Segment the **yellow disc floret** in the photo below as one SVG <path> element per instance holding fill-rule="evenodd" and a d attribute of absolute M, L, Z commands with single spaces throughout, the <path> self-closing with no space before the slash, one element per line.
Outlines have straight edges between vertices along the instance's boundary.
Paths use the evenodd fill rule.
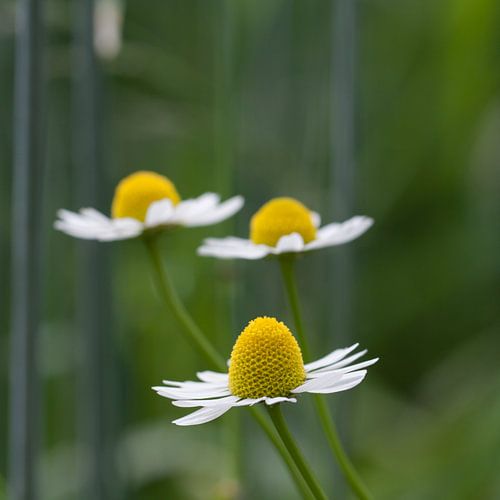
<path fill-rule="evenodd" d="M 144 222 L 148 208 L 152 202 L 167 198 L 171 200 L 174 205 L 179 203 L 180 197 L 173 183 L 167 178 L 154 172 L 146 171 L 138 171 L 128 176 L 121 180 L 116 188 L 112 204 L 112 216 L 115 218 L 130 217 Z"/>
<path fill-rule="evenodd" d="M 300 348 L 296 340 L 286 325 L 274 318 L 264 317 L 259 317 L 250 322 L 237 339 L 232 351 L 229 369 L 229 387 L 232 394 L 244 398 L 277 397 L 288 397 L 290 391 L 303 383 L 305 379 L 305 370 Z"/>
<path fill-rule="evenodd" d="M 254 215 L 251 220 L 250 227 L 250 239 L 257 244 L 265 244 L 271 246 L 275 246 L 281 237 L 295 232 L 301 235 L 306 244 L 316 238 L 316 227 L 314 226 L 311 212 L 301 203 L 293 198 L 282 197 L 273 199 L 262 206 Z"/>

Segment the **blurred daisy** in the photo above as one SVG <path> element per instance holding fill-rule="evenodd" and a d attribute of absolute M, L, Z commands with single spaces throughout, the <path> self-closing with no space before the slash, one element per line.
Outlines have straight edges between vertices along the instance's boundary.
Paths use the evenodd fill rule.
<path fill-rule="evenodd" d="M 104 241 L 122 240 L 136 237 L 149 230 L 177 226 L 194 227 L 216 224 L 234 215 L 242 206 L 244 202 L 242 196 L 235 196 L 220 204 L 220 197 L 213 193 L 206 193 L 196 198 L 182 201 L 173 183 L 165 177 L 156 173 L 147 171 L 138 171 L 123 179 L 116 188 L 111 210 L 112 214 L 111 218 L 92 208 L 83 208 L 77 214 L 63 209 L 58 211 L 58 219 L 55 223 L 55 228 L 77 238 Z"/>
<path fill-rule="evenodd" d="M 277 255 L 285 253 L 298 253 L 343 244 L 355 239 L 364 233 L 374 223 L 371 218 L 363 216 L 355 216 L 342 223 L 333 223 L 320 227 L 321 222 L 319 214 L 311 211 L 300 202 L 292 198 L 284 197 L 273 199 L 261 207 L 253 216 L 250 223 L 250 238 L 246 239 L 234 237 L 218 238 L 207 238 L 198 250 L 198 255 L 222 258 L 260 259 L 270 255 Z"/>
<path fill-rule="evenodd" d="M 304 364 L 301 351 L 295 338 L 285 324 L 269 317 L 259 317 L 249 323 L 239 336 L 232 350 L 228 373 L 206 371 L 197 373 L 199 381 L 177 382 L 165 380 L 164 386 L 152 387 L 161 396 L 172 399 L 175 406 L 182 407 L 200 407 L 200 409 L 173 422 L 178 425 L 185 426 L 202 424 L 218 418 L 233 407 L 246 406 L 262 403 L 269 405 L 285 402 L 296 402 L 296 396 L 304 392 L 325 394 L 343 391 L 353 388 L 363 380 L 367 372 L 365 368 L 377 362 L 378 358 L 351 365 L 367 351 L 350 354 L 358 347 L 358 343 L 343 349 L 339 349 L 312 363 Z"/>

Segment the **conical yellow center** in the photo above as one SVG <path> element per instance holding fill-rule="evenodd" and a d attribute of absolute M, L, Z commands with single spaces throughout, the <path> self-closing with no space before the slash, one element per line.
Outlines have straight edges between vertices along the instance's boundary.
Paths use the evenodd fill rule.
<path fill-rule="evenodd" d="M 237 339 L 232 351 L 229 369 L 229 387 L 232 394 L 244 398 L 276 397 L 280 396 L 287 397 L 291 390 L 302 384 L 305 379 L 305 370 L 300 348 L 296 340 L 284 323 L 278 322 L 275 318 L 259 317 L 250 322 Z"/>
<path fill-rule="evenodd" d="M 306 244 L 316 238 L 316 229 L 313 223 L 311 212 L 300 202 L 292 198 L 283 197 L 273 199 L 262 206 L 253 216 L 250 223 L 250 239 L 257 244 L 265 244 L 271 246 L 275 246 L 281 237 L 295 232 L 301 235 Z"/>
<path fill-rule="evenodd" d="M 152 202 L 167 198 L 171 200 L 174 205 L 179 203 L 180 197 L 173 183 L 167 178 L 154 172 L 146 171 L 138 171 L 126 177 L 120 181 L 116 188 L 112 204 L 112 214 L 113 218 L 131 217 L 141 221 L 145 220 L 146 215 L 148 208 Z"/>

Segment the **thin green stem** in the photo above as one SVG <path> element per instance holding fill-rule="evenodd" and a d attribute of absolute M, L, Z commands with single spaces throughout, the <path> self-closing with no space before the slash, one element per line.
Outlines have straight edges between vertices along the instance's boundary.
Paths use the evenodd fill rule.
<path fill-rule="evenodd" d="M 344 450 L 339 438 L 338 433 L 325 399 L 318 395 L 314 395 L 314 403 L 323 428 L 327 437 L 330 447 L 334 453 L 345 476 L 354 493 L 362 500 L 372 500 L 372 496 L 356 471 L 352 463 Z"/>
<path fill-rule="evenodd" d="M 290 454 L 287 446 L 283 442 L 279 434 L 273 429 L 265 415 L 257 407 L 250 407 L 251 413 L 275 447 L 286 464 L 293 479 L 304 500 L 315 500 L 316 496 L 312 493 L 302 472 L 298 467 L 295 460 Z"/>
<path fill-rule="evenodd" d="M 305 334 L 305 330 L 300 309 L 298 290 L 296 282 L 294 269 L 295 261 L 295 256 L 291 255 L 283 255 L 279 260 L 288 300 L 291 307 L 295 325 L 295 332 L 305 359 L 310 362 L 310 351 L 308 342 Z"/>
<path fill-rule="evenodd" d="M 222 357 L 216 350 L 192 318 L 179 297 L 163 263 L 157 241 L 157 236 L 153 235 L 143 238 L 153 266 L 158 289 L 165 304 L 178 321 L 187 337 L 196 350 L 202 354 L 212 367 L 222 372 L 228 369 Z M 276 449 L 288 468 L 290 474 L 304 500 L 313 500 L 314 497 L 287 449 L 260 409 L 251 406 L 250 411 Z"/>
<path fill-rule="evenodd" d="M 330 447 L 332 452 L 335 456 L 353 492 L 362 500 L 371 500 L 372 496 L 358 474 L 343 448 L 339 438 L 337 430 L 326 402 L 322 396 L 318 395 L 314 395 L 314 401 L 316 410 Z M 294 267 L 295 261 L 295 256 L 282 256 L 280 260 L 281 269 L 287 295 L 293 315 L 297 337 L 301 346 L 306 362 L 310 360 L 310 351 L 306 336 L 301 312 Z"/>
<path fill-rule="evenodd" d="M 296 465 L 309 486 L 313 494 L 315 499 L 322 500 L 328 500 L 320 485 L 290 432 L 283 417 L 280 404 L 275 404 L 277 405 L 268 406 L 268 411 L 276 429 L 291 456 L 294 460 Z"/>
<path fill-rule="evenodd" d="M 164 302 L 182 327 L 188 339 L 195 348 L 202 353 L 209 362 L 220 371 L 224 372 L 227 368 L 223 358 L 216 350 L 197 325 L 189 314 L 179 297 L 163 263 L 158 246 L 157 239 L 157 235 L 144 238 L 145 243 L 155 271 L 158 289 Z"/>

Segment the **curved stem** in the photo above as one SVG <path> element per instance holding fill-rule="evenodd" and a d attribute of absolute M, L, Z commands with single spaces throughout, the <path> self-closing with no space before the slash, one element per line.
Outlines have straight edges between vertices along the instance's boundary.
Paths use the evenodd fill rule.
<path fill-rule="evenodd" d="M 276 448 L 286 464 L 293 479 L 304 500 L 315 500 L 316 496 L 312 493 L 302 473 L 297 466 L 288 449 L 281 439 L 279 434 L 273 429 L 265 415 L 257 407 L 249 407 L 253 416 L 257 421 L 270 440 Z"/>
<path fill-rule="evenodd" d="M 282 414 L 280 404 L 280 403 L 267 407 L 267 408 L 276 429 L 282 440 L 310 488 L 313 493 L 315 498 L 321 500 L 328 500 L 320 485 L 307 462 L 303 456 L 288 428 Z"/>
<path fill-rule="evenodd" d="M 228 369 L 222 357 L 216 350 L 192 318 L 179 297 L 163 263 L 158 246 L 156 235 L 143 238 L 152 263 L 157 284 L 162 300 L 178 321 L 187 337 L 196 350 L 202 354 L 212 367 L 222 372 Z M 251 414 L 259 424 L 276 449 L 288 468 L 289 472 L 304 500 L 312 500 L 313 497 L 305 481 L 283 443 L 266 418 L 258 408 L 251 407 Z"/>
<path fill-rule="evenodd" d="M 224 372 L 227 368 L 223 358 L 216 350 L 191 317 L 177 294 L 172 282 L 163 263 L 159 250 L 156 236 L 152 236 L 143 238 L 154 268 L 158 287 L 161 297 L 177 320 L 182 327 L 188 339 L 195 348 L 202 353 L 207 360 L 220 371 Z"/>
<path fill-rule="evenodd" d="M 356 471 L 352 463 L 345 452 L 340 441 L 336 427 L 324 398 L 319 395 L 314 395 L 314 401 L 316 410 L 322 426 L 327 438 L 331 451 L 335 456 L 353 492 L 362 500 L 371 500 L 372 496 Z M 306 362 L 310 361 L 310 351 L 305 332 L 300 306 L 294 268 L 295 260 L 295 256 L 286 255 L 279 258 L 286 292 L 294 320 L 297 337 L 301 346 Z"/>
<path fill-rule="evenodd" d="M 335 424 L 331 416 L 325 399 L 318 395 L 314 395 L 314 403 L 324 431 L 331 449 L 334 453 L 341 468 L 353 492 L 362 500 L 372 500 L 372 496 L 356 471 L 352 463 L 345 452 L 339 438 Z"/>

